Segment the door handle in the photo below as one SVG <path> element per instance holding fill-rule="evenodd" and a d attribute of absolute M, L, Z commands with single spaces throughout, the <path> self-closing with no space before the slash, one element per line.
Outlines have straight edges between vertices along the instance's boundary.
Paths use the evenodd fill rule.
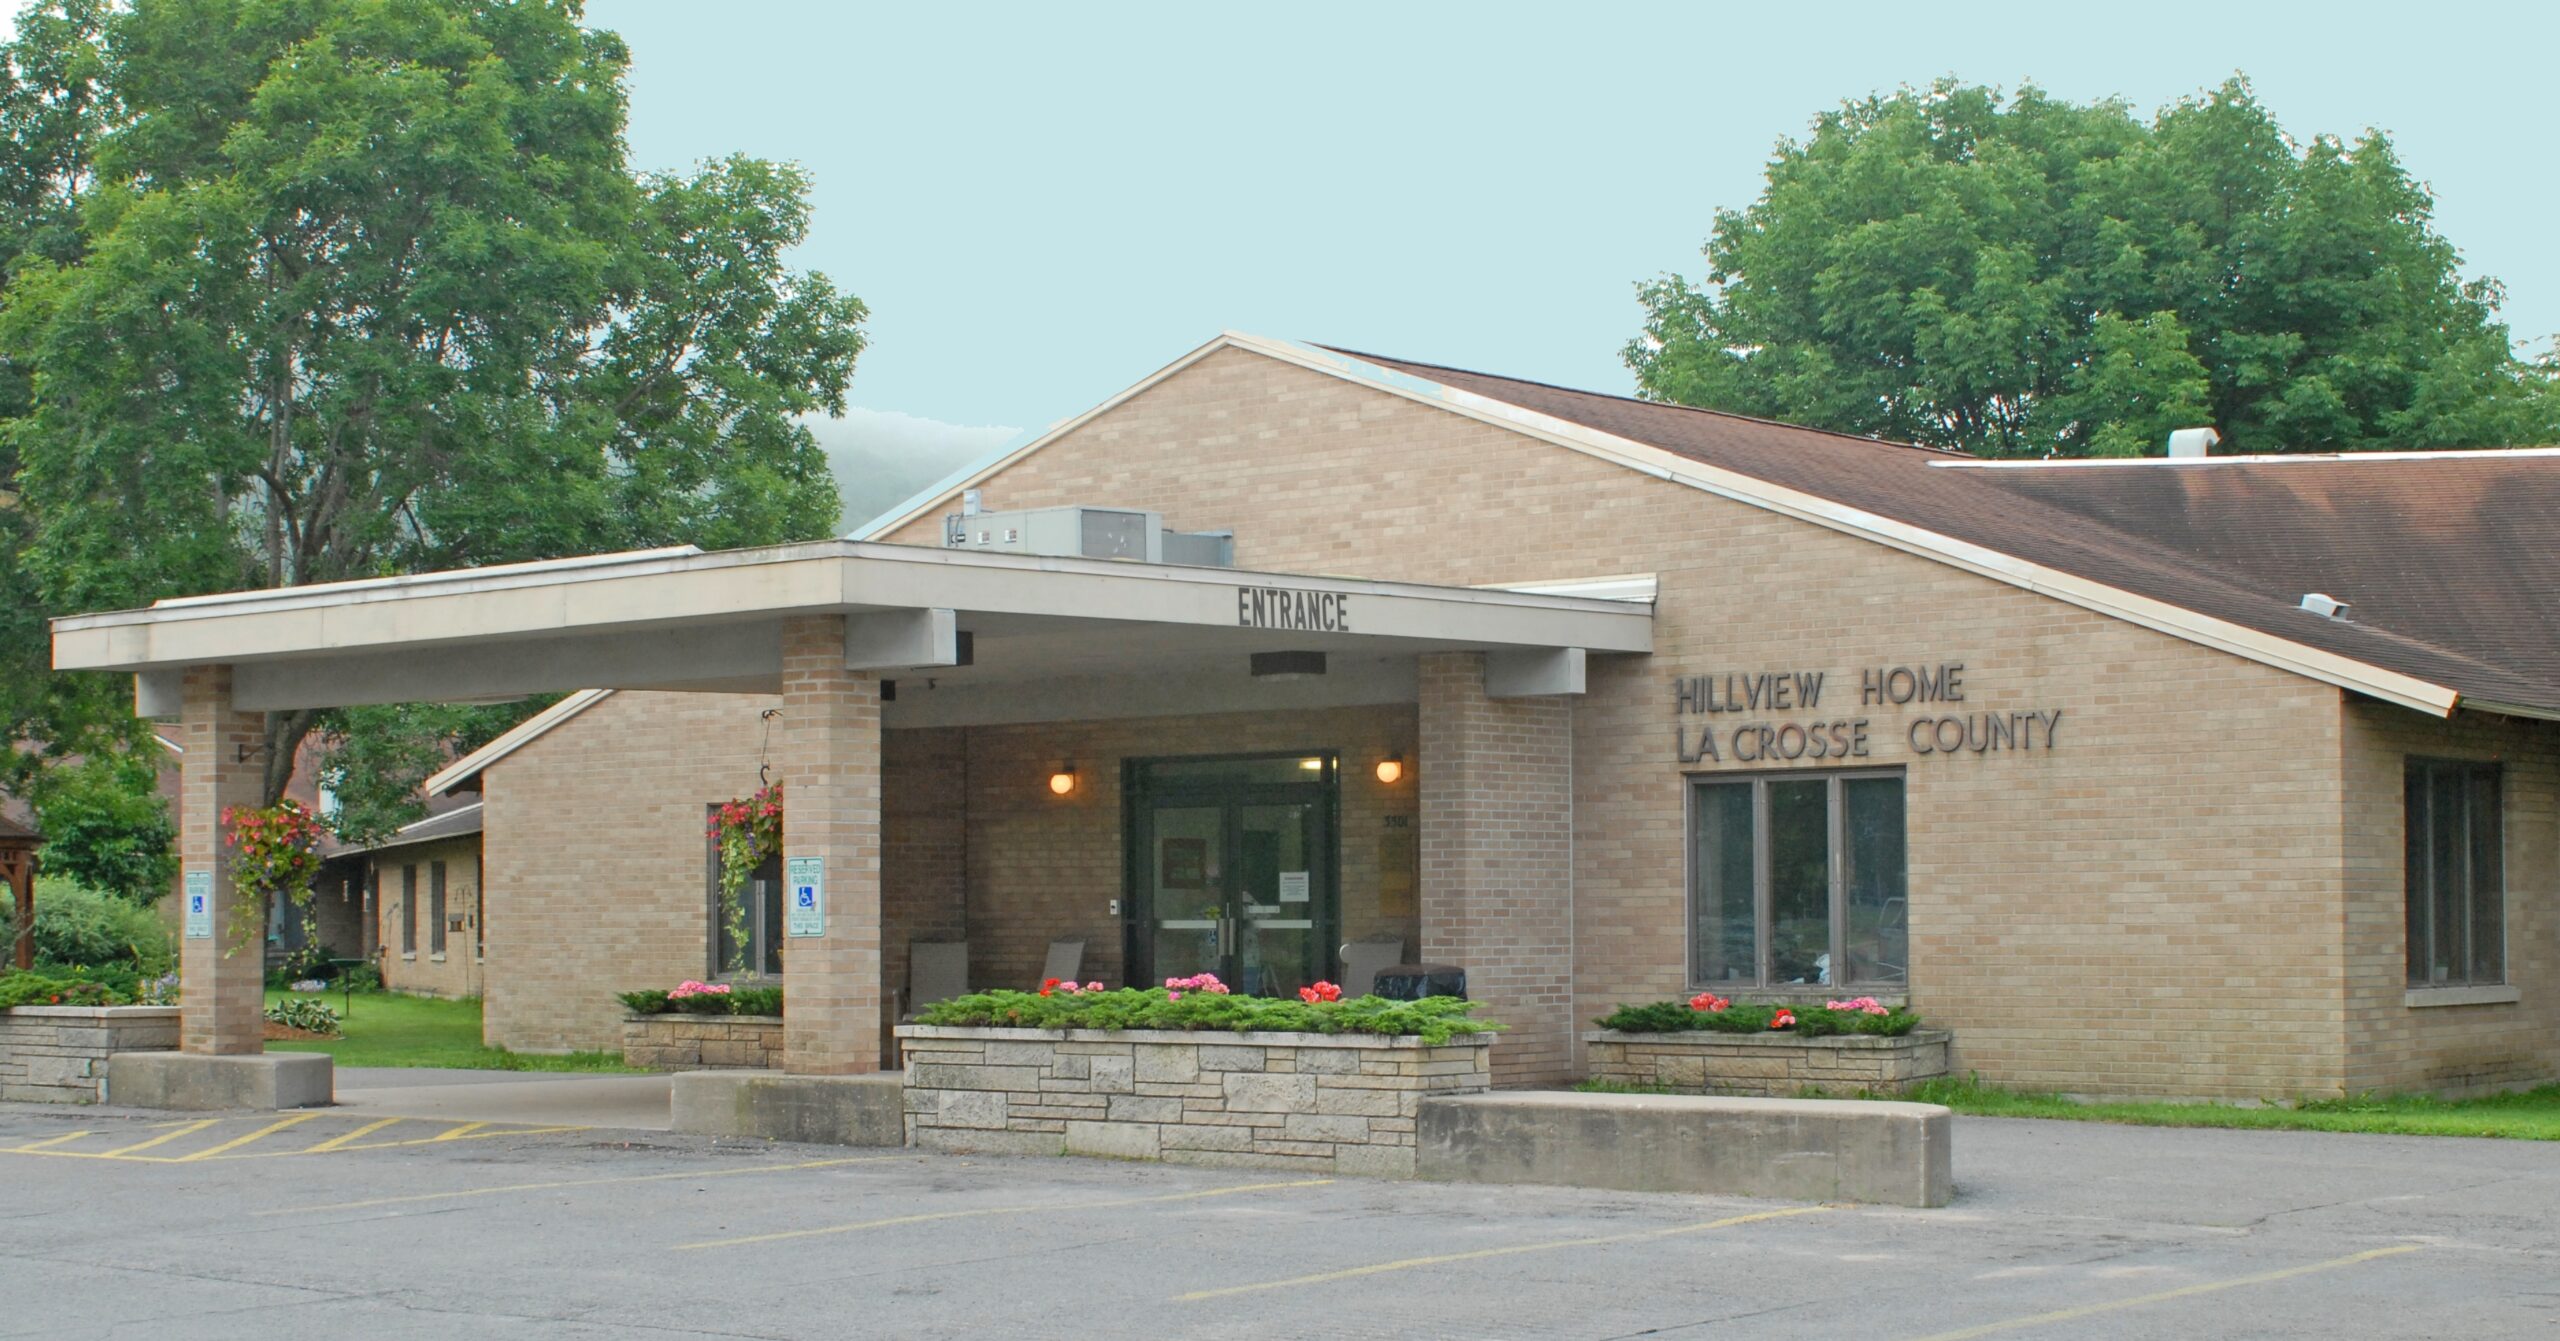
<path fill-rule="evenodd" d="M 1219 953 L 1222 957 L 1231 956 L 1234 952 L 1235 923 L 1232 917 L 1222 916 L 1219 920 Z"/>

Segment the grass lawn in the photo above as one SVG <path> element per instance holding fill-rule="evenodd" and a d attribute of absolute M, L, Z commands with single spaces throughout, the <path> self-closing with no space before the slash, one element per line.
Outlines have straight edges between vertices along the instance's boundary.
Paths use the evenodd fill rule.
<path fill-rule="evenodd" d="M 2148 1126 L 2330 1131 L 2380 1134 L 2465 1136 L 2560 1141 L 2560 1085 L 2544 1086 L 2527 1092 L 2457 1100 L 2412 1096 L 2373 1096 L 2303 1102 L 2293 1107 L 2241 1107 L 2203 1103 L 2121 1102 L 2084 1103 L 2058 1095 L 2008 1091 L 1953 1078 L 1925 1083 L 1908 1096 L 1917 1101 L 1937 1103 L 1967 1114 L 2112 1122 Z"/>
<path fill-rule="evenodd" d="M 269 1043 L 272 1051 L 326 1052 L 343 1067 L 440 1067 L 518 1071 L 575 1072 L 630 1072 L 617 1053 L 589 1052 L 558 1055 L 516 1053 L 482 1044 L 482 1003 L 476 999 L 450 1000 L 383 992 L 356 994 L 342 1025 L 343 1039 L 327 1041 Z M 321 997 L 333 1009 L 345 1010 L 347 998 L 334 992 Z M 265 997 L 271 1005 L 287 994 L 270 990 Z"/>

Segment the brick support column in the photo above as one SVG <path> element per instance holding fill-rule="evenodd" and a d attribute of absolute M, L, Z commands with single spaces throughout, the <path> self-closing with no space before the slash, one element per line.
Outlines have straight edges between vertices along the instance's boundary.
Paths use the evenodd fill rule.
<path fill-rule="evenodd" d="M 182 899 L 192 878 L 211 875 L 211 936 L 181 936 L 181 1050 L 201 1054 L 263 1053 L 264 909 L 239 909 L 220 814 L 230 806 L 258 806 L 263 800 L 264 759 L 255 752 L 263 740 L 264 715 L 232 708 L 230 667 L 201 665 L 184 671 L 179 736 L 183 751 L 179 814 Z"/>
<path fill-rule="evenodd" d="M 823 862 L 826 915 L 825 935 L 785 939 L 784 1069 L 790 1073 L 820 1075 L 869 1073 L 884 1069 L 885 1031 L 881 933 L 881 746 L 879 682 L 874 676 L 846 670 L 843 616 L 786 619 L 782 634 L 783 700 L 777 755 L 785 796 L 784 847 L 786 879 L 793 859 L 818 858 Z"/>
<path fill-rule="evenodd" d="M 1498 700 L 1486 696 L 1480 653 L 1429 654 L 1419 659 L 1420 910 L 1423 960 L 1464 966 L 1471 998 L 1484 1002 L 1482 1013 L 1509 1026 L 1493 1047 L 1493 1077 L 1497 1085 L 1551 1084 L 1575 1078 L 1572 984 L 1572 751 L 1570 702 L 1562 697 Z"/>

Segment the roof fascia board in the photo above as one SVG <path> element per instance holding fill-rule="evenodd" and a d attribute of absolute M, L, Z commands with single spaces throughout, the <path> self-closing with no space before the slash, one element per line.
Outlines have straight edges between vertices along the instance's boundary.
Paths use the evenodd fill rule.
<path fill-rule="evenodd" d="M 2472 697 L 2463 697 L 2458 705 L 2462 710 L 2543 721 L 2560 721 L 2560 711 L 2541 707 L 2505 703 Z"/>
<path fill-rule="evenodd" d="M 2374 452 L 2210 455 L 2189 457 L 2082 458 L 2042 460 L 1949 459 L 1929 462 L 1933 469 L 2043 470 L 2118 467 L 2167 467 L 2188 469 L 2227 465 L 2278 465 L 2326 463 L 2405 462 L 2459 460 L 2560 458 L 2560 447 L 2527 448 L 2378 451 Z"/>
<path fill-rule="evenodd" d="M 582 690 L 568 696 L 427 778 L 421 788 L 426 796 L 440 795 L 481 772 L 613 694 L 614 690 Z"/>
<path fill-rule="evenodd" d="M 2460 696 L 2450 689 L 2024 560 L 2004 553 L 1467 391 L 1290 342 L 1228 333 L 1224 341 L 1302 367 L 1515 431 L 1661 478 L 1864 538 L 2225 652 L 2443 717 L 2449 716 Z"/>

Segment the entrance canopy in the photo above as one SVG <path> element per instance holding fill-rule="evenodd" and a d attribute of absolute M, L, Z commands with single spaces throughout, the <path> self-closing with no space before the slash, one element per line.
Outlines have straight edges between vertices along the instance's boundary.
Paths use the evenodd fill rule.
<path fill-rule="evenodd" d="M 897 678 L 885 725 L 924 726 L 1411 700 L 1416 654 L 1483 651 L 1488 691 L 1504 697 L 1580 693 L 1586 655 L 1651 652 L 1651 602 L 834 540 L 709 554 L 689 547 L 158 602 L 148 609 L 62 618 L 53 623 L 56 668 L 135 672 L 141 714 L 175 716 L 183 667 L 229 664 L 237 710 L 278 710 L 386 702 L 496 700 L 583 687 L 777 693 L 782 685 L 781 626 L 786 617 L 846 614 L 845 667 Z M 1264 654 L 1320 653 L 1321 661 Z"/>

